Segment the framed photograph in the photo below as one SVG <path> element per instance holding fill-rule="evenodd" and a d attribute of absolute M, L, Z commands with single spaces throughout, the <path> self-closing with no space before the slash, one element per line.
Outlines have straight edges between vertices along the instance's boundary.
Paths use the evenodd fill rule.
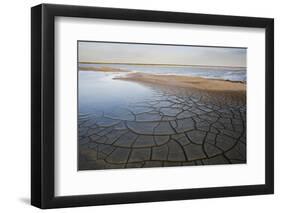
<path fill-rule="evenodd" d="M 40 208 L 52 208 L 129 203 L 268 194 L 273 194 L 274 187 L 274 20 L 269 18 L 244 17 L 156 11 L 42 4 L 31 8 L 31 43 L 32 109 L 31 204 Z"/>

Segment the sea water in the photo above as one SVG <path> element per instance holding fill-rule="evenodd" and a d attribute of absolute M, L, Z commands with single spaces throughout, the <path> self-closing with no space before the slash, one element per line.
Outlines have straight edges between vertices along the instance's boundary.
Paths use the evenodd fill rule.
<path fill-rule="evenodd" d="M 133 72 L 140 72 L 152 74 L 171 75 L 177 75 L 197 77 L 212 79 L 226 80 L 231 81 L 246 82 L 246 67 L 237 67 L 215 66 L 200 66 L 168 65 L 143 65 L 121 64 L 79 64 L 79 67 L 94 67 L 98 68 L 103 67 L 115 68 Z"/>

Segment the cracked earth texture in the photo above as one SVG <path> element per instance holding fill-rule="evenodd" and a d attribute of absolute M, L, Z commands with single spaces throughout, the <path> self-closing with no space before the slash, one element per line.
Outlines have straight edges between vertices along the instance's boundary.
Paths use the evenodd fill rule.
<path fill-rule="evenodd" d="M 79 136 L 79 170 L 87 170 L 129 168 L 164 167 L 171 166 L 208 165 L 246 163 L 246 109 L 245 100 L 239 100 L 227 94 L 218 94 L 199 91 L 192 91 L 182 88 L 171 88 L 149 85 L 145 85 L 153 89 L 153 96 L 140 102 L 133 102 L 122 108 L 116 108 L 110 112 L 97 111 L 94 113 L 80 113 L 78 118 Z"/>

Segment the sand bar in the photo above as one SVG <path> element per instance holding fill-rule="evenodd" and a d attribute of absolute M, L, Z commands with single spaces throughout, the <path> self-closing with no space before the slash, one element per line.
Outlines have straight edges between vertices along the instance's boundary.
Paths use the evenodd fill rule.
<path fill-rule="evenodd" d="M 172 86 L 188 88 L 199 89 L 199 90 L 225 92 L 237 92 L 246 93 L 246 84 L 242 82 L 234 82 L 222 80 L 210 79 L 198 77 L 183 76 L 173 75 L 159 75 L 143 73 L 128 73 L 127 75 L 114 78 L 116 79 L 132 81 L 147 83 L 158 84 L 166 86 Z"/>

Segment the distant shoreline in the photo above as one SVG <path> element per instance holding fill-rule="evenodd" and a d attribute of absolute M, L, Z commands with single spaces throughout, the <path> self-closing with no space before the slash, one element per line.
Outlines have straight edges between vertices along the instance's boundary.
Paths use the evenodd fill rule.
<path fill-rule="evenodd" d="M 230 68 L 243 69 L 247 69 L 247 67 L 235 66 L 230 66 L 212 65 L 208 65 L 190 64 L 186 64 L 188 65 L 182 64 L 155 64 L 133 63 L 116 63 L 98 62 L 77 62 L 80 64 L 100 64 L 117 65 L 132 65 L 153 66 L 176 66 L 193 67 L 203 67 L 208 68 L 206 67 L 213 68 Z"/>
<path fill-rule="evenodd" d="M 116 68 L 104 66 L 100 67 L 92 67 L 94 66 L 88 67 L 83 67 L 79 66 L 79 70 L 84 71 L 89 71 L 104 72 L 131 72 L 128 70 L 120 68 Z"/>

